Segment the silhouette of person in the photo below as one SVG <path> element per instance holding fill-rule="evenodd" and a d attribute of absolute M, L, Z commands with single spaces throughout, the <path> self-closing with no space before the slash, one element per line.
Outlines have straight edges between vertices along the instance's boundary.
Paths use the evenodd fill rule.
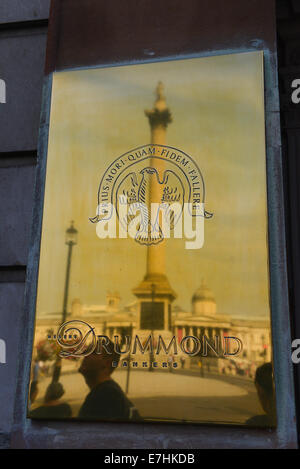
<path fill-rule="evenodd" d="M 275 389 L 274 391 L 272 363 L 266 363 L 257 368 L 255 376 L 255 384 L 259 400 L 263 409 L 265 414 L 254 416 L 248 419 L 246 422 L 248 425 L 259 426 L 269 426 L 274 427 L 276 424 Z"/>
<path fill-rule="evenodd" d="M 84 358 L 79 370 L 83 376 L 90 390 L 83 403 L 80 409 L 78 417 L 84 420 L 116 420 L 120 421 L 137 420 L 141 420 L 139 413 L 120 387 L 110 376 L 119 362 L 120 356 L 114 349 L 114 344 L 110 340 L 101 346 L 100 353 L 94 353 Z"/>
<path fill-rule="evenodd" d="M 202 360 L 199 357 L 198 363 L 197 363 L 199 368 L 201 377 L 204 377 L 204 368 Z"/>
<path fill-rule="evenodd" d="M 181 355 L 180 360 L 182 369 L 184 369 L 185 365 L 185 358 L 182 356 Z"/>
<path fill-rule="evenodd" d="M 31 383 L 29 395 L 29 408 L 33 404 L 37 396 L 39 391 L 38 388 L 38 381 L 32 381 Z"/>
<path fill-rule="evenodd" d="M 59 401 L 65 392 L 63 387 L 61 383 L 57 382 L 52 382 L 47 388 L 44 400 L 44 405 L 38 407 L 30 412 L 29 416 L 33 418 L 48 419 L 56 419 L 71 418 L 72 414 L 71 408 L 69 404 Z"/>

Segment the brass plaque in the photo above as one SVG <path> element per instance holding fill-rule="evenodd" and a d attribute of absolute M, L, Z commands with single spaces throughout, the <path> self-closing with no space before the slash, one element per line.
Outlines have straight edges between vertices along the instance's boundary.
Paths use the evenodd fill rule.
<path fill-rule="evenodd" d="M 31 378 L 28 416 L 37 419 L 63 419 L 230 424 L 273 427 L 276 420 L 270 329 L 267 228 L 266 171 L 263 69 L 263 52 L 252 52 L 211 57 L 68 71 L 53 74 L 47 167 Z"/>

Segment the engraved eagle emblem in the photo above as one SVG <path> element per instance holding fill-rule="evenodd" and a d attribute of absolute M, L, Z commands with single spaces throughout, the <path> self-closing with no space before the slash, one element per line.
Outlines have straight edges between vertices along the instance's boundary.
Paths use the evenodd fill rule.
<path fill-rule="evenodd" d="M 128 174 L 119 185 L 115 195 L 116 199 L 116 208 L 118 204 L 127 203 L 128 207 L 127 214 L 123 217 L 118 214 L 121 223 L 127 226 L 136 217 L 137 211 L 140 215 L 135 240 L 141 244 L 148 245 L 160 243 L 164 238 L 163 231 L 161 227 L 162 216 L 169 225 L 172 230 L 181 216 L 185 200 L 185 194 L 184 187 L 178 175 L 172 170 L 165 170 L 161 180 L 157 169 L 150 167 L 145 167 L 139 173 L 133 172 Z M 175 203 L 178 204 L 176 212 L 170 206 Z"/>

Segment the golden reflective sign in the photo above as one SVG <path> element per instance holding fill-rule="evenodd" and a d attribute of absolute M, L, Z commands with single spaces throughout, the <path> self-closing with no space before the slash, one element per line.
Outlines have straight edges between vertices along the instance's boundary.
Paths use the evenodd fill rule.
<path fill-rule="evenodd" d="M 269 302 L 263 80 L 263 53 L 247 53 L 125 66 L 54 73 L 53 81 L 46 184 L 31 378 L 28 415 L 33 418 L 61 419 L 181 422 L 275 426 L 275 399 L 272 373 Z"/>

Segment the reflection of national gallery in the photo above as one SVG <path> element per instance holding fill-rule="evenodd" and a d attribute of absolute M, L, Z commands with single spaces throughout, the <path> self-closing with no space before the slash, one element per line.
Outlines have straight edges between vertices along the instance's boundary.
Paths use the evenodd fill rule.
<path fill-rule="evenodd" d="M 106 305 L 83 305 L 79 299 L 73 300 L 71 315 L 68 319 L 81 319 L 96 329 L 98 334 L 104 334 L 111 338 L 115 335 L 124 336 L 137 333 L 144 340 L 151 334 L 157 339 L 158 335 L 162 336 L 167 345 L 174 334 L 179 341 L 185 336 L 190 335 L 199 337 L 204 335 L 209 338 L 219 336 L 223 345 L 225 335 L 237 337 L 242 341 L 243 347 L 242 357 L 257 362 L 270 360 L 270 351 L 269 322 L 261 320 L 251 320 L 240 319 L 236 320 L 227 315 L 217 314 L 216 302 L 210 289 L 203 283 L 192 297 L 192 312 L 186 312 L 172 305 L 177 296 L 169 282 L 166 270 L 166 239 L 153 243 L 152 232 L 148 223 L 148 237 L 146 269 L 145 275 L 138 285 L 131 289 L 136 298 L 135 302 L 122 308 L 120 304 L 120 297 L 118 293 L 107 293 Z M 166 104 L 162 83 L 159 83 L 156 90 L 156 99 L 153 109 L 145 111 L 151 129 L 151 143 L 155 149 L 145 163 L 145 175 L 148 179 L 149 195 L 149 203 L 161 203 L 163 199 L 163 192 L 161 184 L 156 184 L 152 173 L 159 175 L 159 180 L 163 180 L 166 171 L 165 160 L 155 153 L 161 148 L 165 148 L 167 127 L 172 121 L 172 116 Z M 50 328 L 56 333 L 55 328 L 60 325 L 60 315 L 48 315 L 38 321 L 39 326 L 36 332 L 36 340 L 45 339 Z M 193 178 L 197 193 L 204 197 L 204 187 L 200 188 L 201 176 L 196 174 Z"/>
<path fill-rule="evenodd" d="M 172 332 L 179 340 L 186 335 L 193 335 L 198 337 L 204 334 L 211 338 L 216 335 L 221 337 L 228 336 L 235 336 L 241 339 L 243 346 L 242 357 L 257 363 L 270 360 L 270 340 L 267 320 L 260 320 L 235 319 L 227 315 L 218 314 L 214 297 L 210 289 L 203 282 L 192 298 L 192 312 L 186 312 L 176 305 L 172 309 Z M 103 333 L 111 337 L 115 335 L 125 336 L 132 329 L 133 333 L 138 330 L 138 302 L 136 301 L 122 308 L 120 304 L 120 297 L 118 293 L 107 293 L 105 305 L 83 305 L 79 299 L 74 299 L 72 303 L 72 310 L 67 320 L 81 319 L 95 328 L 99 334 Z M 60 320 L 60 314 L 50 314 L 39 318 L 36 337 L 36 341 L 46 338 L 48 331 L 59 326 Z"/>

